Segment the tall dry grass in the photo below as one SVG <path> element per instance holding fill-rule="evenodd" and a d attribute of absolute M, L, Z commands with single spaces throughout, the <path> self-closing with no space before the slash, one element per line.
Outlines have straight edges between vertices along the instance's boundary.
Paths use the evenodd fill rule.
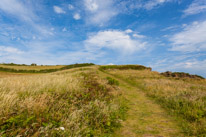
<path fill-rule="evenodd" d="M 59 69 L 65 66 L 66 65 L 61 65 L 51 66 L 47 65 L 49 66 L 18 66 L 6 65 L 0 64 L 0 67 L 5 68 L 9 68 L 19 70 L 36 70 L 51 69 Z"/>
<path fill-rule="evenodd" d="M 75 71 L 71 73 L 59 73 L 16 77 L 11 77 L 0 79 L 0 136 L 18 136 L 16 135 L 25 136 L 97 136 L 111 133 L 114 128 L 119 126 L 121 117 L 122 107 L 118 100 L 119 94 L 112 94 L 114 91 L 112 86 L 108 85 L 106 80 L 100 79 L 94 71 L 88 70 L 83 70 L 81 71 Z"/>

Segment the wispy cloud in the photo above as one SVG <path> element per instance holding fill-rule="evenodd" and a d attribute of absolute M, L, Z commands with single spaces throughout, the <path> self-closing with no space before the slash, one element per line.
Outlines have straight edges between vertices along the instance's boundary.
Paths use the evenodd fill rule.
<path fill-rule="evenodd" d="M 204 0 L 194 0 L 188 7 L 188 8 L 183 11 L 185 16 L 197 14 L 202 12 L 206 12 L 206 1 Z"/>
<path fill-rule="evenodd" d="M 163 4 L 167 2 L 171 2 L 173 0 L 151 0 L 149 1 L 142 6 L 146 9 L 149 10 L 153 9 L 153 8 Z"/>
<path fill-rule="evenodd" d="M 148 10 L 148 11 L 160 6 L 169 2 L 174 2 L 177 0 L 149 0 L 145 1 L 141 0 L 130 0 L 126 1 L 122 1 L 118 4 L 120 7 L 122 13 L 123 10 L 123 12 L 127 11 L 125 12 L 131 13 L 133 9 L 134 10 L 144 9 Z"/>
<path fill-rule="evenodd" d="M 64 32 L 68 31 L 67 30 L 65 27 L 61 30 Z"/>
<path fill-rule="evenodd" d="M 1 0 L 0 5 L 0 9 L 6 13 L 9 14 L 16 16 L 18 18 L 19 18 L 24 21 L 28 22 L 32 22 L 37 19 L 39 18 L 33 13 L 32 9 L 30 9 L 27 7 L 21 2 L 17 0 Z"/>
<path fill-rule="evenodd" d="M 20 54 L 24 52 L 16 48 L 12 47 L 4 46 L 0 46 L 0 57 L 1 55 L 14 54 Z"/>
<path fill-rule="evenodd" d="M 70 4 L 68 6 L 69 10 L 73 10 L 74 8 L 74 6 Z"/>
<path fill-rule="evenodd" d="M 79 13 L 75 13 L 73 16 L 74 19 L 76 20 L 80 20 L 81 18 L 80 14 Z"/>
<path fill-rule="evenodd" d="M 87 17 L 88 16 L 86 20 L 87 20 L 87 23 L 101 26 L 105 25 L 107 22 L 111 20 L 111 18 L 118 14 L 118 9 L 117 11 L 114 5 L 113 6 L 114 2 L 110 0 L 103 0 L 105 1 L 99 0 L 84 0 L 85 9 L 87 13 Z"/>
<path fill-rule="evenodd" d="M 61 7 L 57 6 L 53 6 L 54 10 L 57 14 L 62 14 L 66 13 Z"/>
<path fill-rule="evenodd" d="M 194 22 L 190 25 L 187 25 L 182 31 L 177 33 L 170 38 L 170 41 L 172 41 L 172 46 L 171 50 L 174 51 L 190 52 L 201 51 L 206 51 L 206 21 L 201 21 L 203 22 Z"/>
<path fill-rule="evenodd" d="M 32 28 L 33 34 L 34 32 L 34 31 L 40 35 L 49 36 L 47 35 L 52 35 L 52 33 L 48 28 L 48 27 L 40 23 L 41 22 L 41 18 L 35 13 L 33 7 L 32 8 L 31 3 L 24 3 L 18 0 L 2 0 L 0 3 L 0 10 L 2 11 L 8 16 L 13 19 L 16 19 L 21 22 L 22 25 L 24 25 L 22 33 L 23 32 L 27 32 L 27 28 L 28 26 L 30 33 Z M 10 25 L 9 23 L 7 24 L 6 25 L 1 23 L 1 26 L 4 25 L 7 27 L 1 29 L 13 28 L 13 30 L 16 31 L 18 30 L 14 30 L 14 28 L 17 26 L 13 24 L 10 24 L 13 26 L 8 26 Z M 12 32 L 15 33 L 17 32 Z M 20 29 L 19 27 L 18 29 Z"/>

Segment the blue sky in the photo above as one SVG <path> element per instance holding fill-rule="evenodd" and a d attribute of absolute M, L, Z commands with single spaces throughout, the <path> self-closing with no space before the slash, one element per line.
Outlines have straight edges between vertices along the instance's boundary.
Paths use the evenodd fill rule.
<path fill-rule="evenodd" d="M 171 71 L 182 71 L 201 75 L 206 77 L 206 0 L 1 0 L 0 5 L 0 62 L 8 63 L 12 62 L 29 64 L 33 63 L 42 64 L 67 64 L 87 62 L 92 62 L 96 64 L 140 64 L 152 67 L 153 70 L 162 71 L 170 70 Z"/>

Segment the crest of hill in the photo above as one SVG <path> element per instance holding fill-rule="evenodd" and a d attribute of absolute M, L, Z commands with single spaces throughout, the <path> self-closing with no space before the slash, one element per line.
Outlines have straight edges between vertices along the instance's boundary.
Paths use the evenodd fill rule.
<path fill-rule="evenodd" d="M 108 65 L 106 66 L 102 66 L 98 69 L 103 70 L 115 69 L 124 70 L 130 69 L 137 70 L 145 70 L 146 69 L 151 71 L 152 69 L 153 68 L 142 66 L 144 65 Z"/>
<path fill-rule="evenodd" d="M 4 66 L 5 65 L 1 66 L 0 67 L 0 71 L 5 72 L 20 73 L 47 73 L 59 71 L 69 69 L 80 67 L 83 67 L 95 65 L 92 63 L 83 63 L 81 64 L 74 64 L 62 66 L 47 66 L 45 70 L 45 66 L 33 66 L 31 67 L 38 67 L 39 70 L 35 69 L 33 69 L 29 68 L 31 69 L 27 69 L 32 66 L 29 66 L 25 66 L 24 69 L 20 69 L 16 68 L 23 65 L 13 64 L 11 66 L 13 67 L 7 67 L 10 66 L 10 64 L 8 64 Z"/>
<path fill-rule="evenodd" d="M 106 66 L 100 66 L 100 68 L 99 69 L 103 71 L 106 70 L 114 70 L 112 69 L 125 70 L 129 69 L 136 70 L 148 70 L 152 71 L 152 68 L 151 67 L 147 67 L 142 65 L 108 65 Z M 199 79 L 205 79 L 204 77 L 197 75 L 193 75 L 188 73 L 182 72 L 173 72 L 167 71 L 159 74 L 162 75 L 166 77 L 180 78 L 184 78 Z"/>

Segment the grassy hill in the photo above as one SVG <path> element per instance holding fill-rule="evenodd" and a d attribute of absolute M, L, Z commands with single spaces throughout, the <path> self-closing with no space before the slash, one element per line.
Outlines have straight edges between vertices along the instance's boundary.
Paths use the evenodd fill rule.
<path fill-rule="evenodd" d="M 112 136 L 116 137 L 121 136 L 197 136 L 206 136 L 206 80 L 201 77 L 194 78 L 188 74 L 177 75 L 175 72 L 175 77 L 161 74 L 153 71 L 149 68 L 141 65 L 101 66 L 90 64 L 79 64 L 63 66 L 47 66 L 5 65 L 0 65 L 0 136 L 83 136 Z"/>
<path fill-rule="evenodd" d="M 82 64 L 77 64 L 57 66 L 42 66 L 44 65 L 40 66 L 34 65 L 35 66 L 30 65 L 32 66 L 23 65 L 11 64 L 4 64 L 0 65 L 0 71 L 6 72 L 21 73 L 48 73 L 64 70 L 80 67 L 83 67 L 95 65 L 92 63 L 84 63 Z"/>

